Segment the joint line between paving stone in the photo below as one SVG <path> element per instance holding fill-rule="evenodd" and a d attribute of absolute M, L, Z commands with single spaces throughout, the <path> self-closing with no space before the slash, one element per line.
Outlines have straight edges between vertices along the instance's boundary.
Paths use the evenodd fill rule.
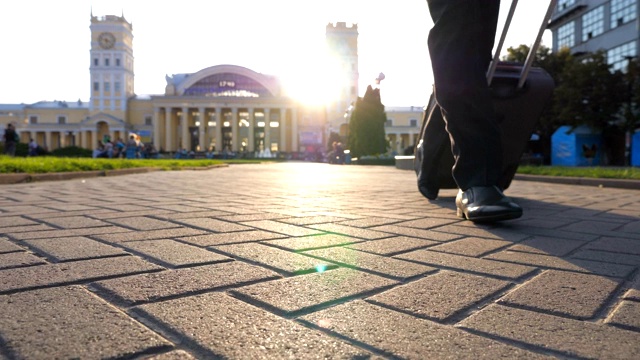
<path fill-rule="evenodd" d="M 578 360 L 589 360 L 589 358 L 585 358 L 577 355 L 564 352 L 560 350 L 549 348 L 513 339 L 492 334 L 462 326 L 456 326 L 456 328 L 474 335 L 480 336 L 488 339 L 536 353 L 556 357 L 560 357 Z"/>
<path fill-rule="evenodd" d="M 388 290 L 398 285 L 399 284 L 392 284 L 381 287 L 356 294 L 343 297 L 318 304 L 305 307 L 292 311 L 283 310 L 260 300 L 244 294 L 235 290 L 231 290 L 228 294 L 240 300 L 284 318 L 287 319 L 292 319 L 346 303 L 350 301 L 359 300 L 369 297 Z"/>
<path fill-rule="evenodd" d="M 310 329 L 319 331 L 327 335 L 338 339 L 344 341 L 349 344 L 367 351 L 380 356 L 396 359 L 400 358 L 392 352 L 377 348 L 371 345 L 355 339 L 348 337 L 347 336 L 331 330 L 327 328 L 319 326 L 307 320 L 303 319 L 292 319 L 297 323 Z"/>
<path fill-rule="evenodd" d="M 623 299 L 624 294 L 633 287 L 635 275 L 640 273 L 640 269 L 636 268 L 636 269 L 630 273 L 628 277 L 623 281 L 619 283 L 617 287 L 603 303 L 600 309 L 599 308 L 593 319 L 595 321 L 601 321 L 606 323 L 609 319 L 613 316 L 616 308 L 624 301 L 629 301 L 629 299 Z M 611 323 L 607 323 L 609 325 L 615 325 Z"/>
<path fill-rule="evenodd" d="M 181 333 L 179 330 L 172 328 L 172 326 L 154 317 L 143 309 L 137 308 L 132 308 L 127 310 L 127 314 L 132 318 L 143 324 L 148 328 L 179 347 L 185 349 L 199 359 L 211 359 L 222 358 L 222 356 L 201 345 L 195 340 Z"/>

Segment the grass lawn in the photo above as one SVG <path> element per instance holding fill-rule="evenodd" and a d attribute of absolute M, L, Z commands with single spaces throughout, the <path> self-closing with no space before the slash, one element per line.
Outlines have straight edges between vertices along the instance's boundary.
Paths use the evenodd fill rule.
<path fill-rule="evenodd" d="M 167 159 L 103 159 L 81 158 L 39 157 L 16 157 L 0 156 L 0 174 L 7 173 L 26 173 L 30 174 L 43 173 L 110 170 L 145 167 L 160 168 L 166 170 L 178 170 L 183 168 L 204 167 L 220 164 L 229 163 L 255 163 L 262 162 L 262 160 L 223 160 L 197 159 L 189 160 Z"/>
<path fill-rule="evenodd" d="M 634 167 L 572 167 L 550 166 L 519 166 L 517 173 L 522 174 L 554 176 L 579 177 L 588 178 L 601 178 L 624 179 L 640 180 L 640 168 Z"/>
<path fill-rule="evenodd" d="M 0 159 L 0 173 L 26 173 L 31 174 L 42 173 L 110 170 L 143 167 L 160 168 L 166 170 L 178 170 L 183 168 L 204 167 L 220 164 L 235 164 L 258 163 L 266 161 L 279 161 L 268 159 L 239 160 L 233 159 L 229 160 L 207 159 L 180 160 L 176 159 L 106 159 L 46 157 L 20 157 L 12 158 L 1 154 Z M 640 168 L 628 167 L 570 167 L 548 166 L 521 166 L 518 170 L 519 174 L 597 178 L 633 179 L 640 180 Z"/>

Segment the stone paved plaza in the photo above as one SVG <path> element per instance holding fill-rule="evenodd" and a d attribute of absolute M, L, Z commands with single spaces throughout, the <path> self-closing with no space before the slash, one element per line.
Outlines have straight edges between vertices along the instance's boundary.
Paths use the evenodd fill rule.
<path fill-rule="evenodd" d="M 498 358 L 639 359 L 640 351 L 640 191 L 515 181 L 507 193 L 526 209 L 523 219 L 484 227 L 455 217 L 454 190 L 443 191 L 439 200 L 430 203 L 417 192 L 414 173 L 389 167 L 348 166 L 308 163 L 232 165 L 204 171 L 165 172 L 0 186 L 0 359 L 124 358 L 129 359 L 388 359 L 494 359 Z"/>

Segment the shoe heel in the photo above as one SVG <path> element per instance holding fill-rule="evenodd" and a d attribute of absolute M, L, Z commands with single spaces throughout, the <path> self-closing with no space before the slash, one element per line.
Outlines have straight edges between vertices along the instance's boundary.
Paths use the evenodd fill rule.
<path fill-rule="evenodd" d="M 465 216 L 463 211 L 459 208 L 457 208 L 457 217 L 459 218 L 466 219 L 466 216 Z"/>

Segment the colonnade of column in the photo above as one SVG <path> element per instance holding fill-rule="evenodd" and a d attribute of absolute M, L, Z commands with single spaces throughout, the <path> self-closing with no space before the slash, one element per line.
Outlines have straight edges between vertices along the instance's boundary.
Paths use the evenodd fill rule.
<path fill-rule="evenodd" d="M 399 132 L 387 132 L 386 135 L 390 142 L 390 150 L 401 154 L 406 147 L 417 144 L 419 134 L 416 132 L 403 133 Z"/>
<path fill-rule="evenodd" d="M 99 133 L 98 128 L 88 129 L 83 128 L 81 129 L 41 130 L 33 130 L 19 129 L 21 141 L 28 142 L 33 138 L 38 145 L 50 151 L 63 147 L 74 146 L 90 149 L 96 148 L 98 140 L 102 140 L 98 135 L 106 135 Z M 122 137 L 124 141 L 125 128 L 110 128 L 108 134 L 112 140 L 116 140 L 118 137 Z"/>
<path fill-rule="evenodd" d="M 279 108 L 240 106 L 217 106 L 158 106 L 154 108 L 153 129 L 153 144 L 155 148 L 167 151 L 191 150 L 208 151 L 212 148 L 218 152 L 224 151 L 239 152 L 289 152 L 298 150 L 298 125 L 297 110 L 293 108 Z"/>

